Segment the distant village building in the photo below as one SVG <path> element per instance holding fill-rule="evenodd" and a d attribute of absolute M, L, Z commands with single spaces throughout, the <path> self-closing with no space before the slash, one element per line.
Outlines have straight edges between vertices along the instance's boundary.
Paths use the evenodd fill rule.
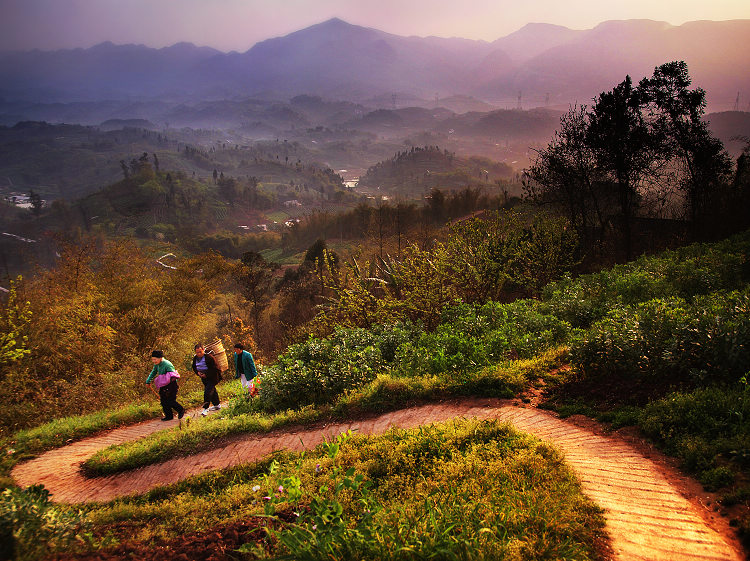
<path fill-rule="evenodd" d="M 304 206 L 298 200 L 294 199 L 293 200 L 289 200 L 284 202 L 284 206 L 288 208 L 295 207 L 299 207 Z"/>
<path fill-rule="evenodd" d="M 3 198 L 5 201 L 16 206 L 16 207 L 29 209 L 33 207 L 30 196 L 22 193 L 13 192 Z M 42 206 L 46 206 L 46 200 L 41 199 Z"/>

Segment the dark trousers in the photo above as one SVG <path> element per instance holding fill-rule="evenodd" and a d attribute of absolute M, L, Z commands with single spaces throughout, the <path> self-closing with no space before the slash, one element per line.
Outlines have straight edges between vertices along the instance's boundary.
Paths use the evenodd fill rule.
<path fill-rule="evenodd" d="M 173 418 L 172 408 L 179 414 L 185 413 L 183 406 L 178 403 L 176 399 L 178 391 L 178 387 L 176 379 L 172 379 L 170 383 L 165 386 L 159 388 L 160 401 L 165 417 L 169 419 Z"/>
<path fill-rule="evenodd" d="M 218 406 L 220 403 L 220 401 L 216 387 L 217 381 L 213 378 L 208 375 L 205 377 L 201 378 L 204 386 L 204 399 L 203 408 L 206 409 L 211 405 Z"/>

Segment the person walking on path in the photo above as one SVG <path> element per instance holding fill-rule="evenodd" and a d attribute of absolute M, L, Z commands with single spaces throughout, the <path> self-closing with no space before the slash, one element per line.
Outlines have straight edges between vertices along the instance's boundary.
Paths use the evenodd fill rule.
<path fill-rule="evenodd" d="M 255 385 L 253 379 L 257 376 L 257 372 L 253 357 L 251 353 L 245 350 L 243 344 L 237 343 L 234 346 L 234 358 L 236 374 L 235 377 L 240 379 L 243 387 L 248 393 L 251 396 L 255 395 Z"/>
<path fill-rule="evenodd" d="M 221 374 L 213 357 L 205 352 L 203 345 L 197 344 L 194 349 L 195 353 L 192 362 L 192 369 L 201 379 L 204 386 L 204 399 L 202 415 L 204 416 L 208 415 L 210 411 L 215 411 L 220 409 L 220 401 L 216 387 L 221 378 Z"/>
<path fill-rule="evenodd" d="M 159 350 L 154 350 L 151 355 L 152 361 L 154 365 L 146 380 L 146 384 L 150 384 L 153 381 L 158 390 L 161 404 L 164 414 L 162 421 L 168 421 L 173 419 L 173 408 L 178 414 L 178 420 L 184 416 L 185 410 L 183 406 L 177 402 L 177 398 L 178 388 L 177 379 L 179 375 L 171 362 L 165 359 L 163 351 Z"/>

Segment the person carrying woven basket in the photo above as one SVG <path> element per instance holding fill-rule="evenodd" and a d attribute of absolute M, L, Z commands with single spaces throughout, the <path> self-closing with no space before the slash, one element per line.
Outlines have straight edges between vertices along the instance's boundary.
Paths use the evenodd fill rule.
<path fill-rule="evenodd" d="M 164 414 L 162 421 L 168 421 L 173 419 L 173 408 L 178 414 L 178 420 L 184 416 L 185 410 L 183 406 L 177 402 L 178 385 L 177 382 L 179 375 L 171 362 L 165 359 L 163 351 L 159 350 L 154 350 L 151 355 L 152 361 L 154 365 L 146 380 L 146 384 L 150 384 L 153 381 L 158 390 L 161 404 Z"/>
<path fill-rule="evenodd" d="M 220 409 L 220 401 L 216 386 L 221 378 L 221 374 L 213 357 L 205 352 L 205 349 L 201 343 L 194 346 L 195 354 L 192 361 L 192 368 L 196 375 L 200 377 L 204 387 L 204 399 L 202 415 L 204 416 L 208 415 L 210 411 L 215 411 Z"/>
<path fill-rule="evenodd" d="M 240 379 L 243 387 L 247 392 L 250 397 L 254 396 L 257 392 L 255 386 L 254 379 L 257 375 L 257 371 L 252 354 L 244 349 L 243 344 L 237 343 L 234 346 L 234 359 L 236 372 L 235 377 Z"/>

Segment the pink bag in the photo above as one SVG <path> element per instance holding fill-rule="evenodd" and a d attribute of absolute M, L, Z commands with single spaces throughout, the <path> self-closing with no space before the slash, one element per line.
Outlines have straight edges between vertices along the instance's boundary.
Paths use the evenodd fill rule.
<path fill-rule="evenodd" d="M 172 378 L 181 378 L 177 371 L 171 371 L 161 374 L 157 375 L 154 380 L 155 387 L 158 389 L 167 385 L 171 382 Z"/>

